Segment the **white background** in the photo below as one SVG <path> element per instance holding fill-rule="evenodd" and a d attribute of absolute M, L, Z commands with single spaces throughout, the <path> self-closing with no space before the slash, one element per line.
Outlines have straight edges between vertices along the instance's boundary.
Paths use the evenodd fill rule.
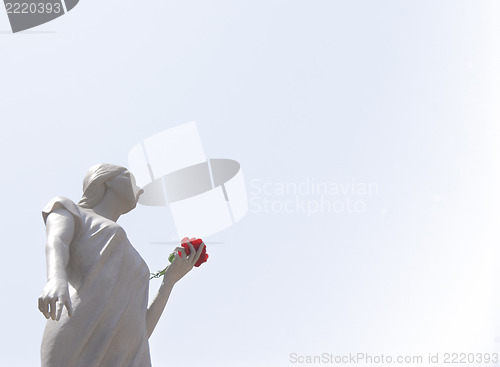
<path fill-rule="evenodd" d="M 0 13 L 1 219 L 3 254 L 1 261 L 2 366 L 39 366 L 39 347 L 45 322 L 36 305 L 45 282 L 44 227 L 40 211 L 53 196 L 62 195 L 78 201 L 84 172 L 95 163 L 104 162 L 126 165 L 127 151 L 142 139 L 180 123 L 196 120 L 207 157 L 235 159 L 241 163 L 252 203 L 249 214 L 236 225 L 205 240 L 225 243 L 208 247 L 210 260 L 178 283 L 150 343 L 153 366 L 291 366 L 290 353 L 302 355 L 364 353 L 391 355 L 457 352 L 499 352 L 500 342 L 498 266 L 500 183 L 499 128 L 500 3 L 493 1 L 384 1 L 258 0 L 204 1 L 175 0 L 148 2 L 82 0 L 74 10 L 50 23 L 13 35 L 5 12 Z M 119 220 L 153 272 L 165 265 L 172 246 L 150 244 L 171 239 L 176 235 L 168 209 L 141 207 Z M 308 183 L 376 183 L 378 192 L 353 198 L 351 194 L 329 195 L 326 200 L 360 199 L 365 204 L 363 213 L 283 211 L 279 206 L 289 200 L 319 201 L 318 195 L 278 193 L 279 185 Z M 266 199 L 279 203 L 267 214 L 259 204 Z M 159 283 L 151 282 L 152 295 Z"/>

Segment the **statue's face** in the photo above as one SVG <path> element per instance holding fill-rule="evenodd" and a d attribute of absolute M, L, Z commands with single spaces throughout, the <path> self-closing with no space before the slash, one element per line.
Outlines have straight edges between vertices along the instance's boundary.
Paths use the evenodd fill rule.
<path fill-rule="evenodd" d="M 129 209 L 127 211 L 132 210 L 136 205 L 140 196 L 144 192 L 136 183 L 135 178 L 132 173 L 126 170 L 121 173 L 113 178 L 110 182 L 111 188 L 117 193 L 119 198 L 123 201 Z"/>

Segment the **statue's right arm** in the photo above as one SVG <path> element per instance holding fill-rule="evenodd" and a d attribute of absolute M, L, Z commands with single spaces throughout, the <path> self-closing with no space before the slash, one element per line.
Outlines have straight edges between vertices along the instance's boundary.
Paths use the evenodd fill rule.
<path fill-rule="evenodd" d="M 66 269 L 69 259 L 69 247 L 73 238 L 75 227 L 75 221 L 71 213 L 63 208 L 55 210 L 48 215 L 46 222 L 46 230 L 47 240 L 46 247 L 47 273 L 47 283 L 43 290 L 42 294 L 39 298 L 39 309 L 48 320 L 49 316 L 52 320 L 59 320 L 64 306 L 67 308 L 70 317 L 72 313 L 72 307 L 68 287 L 67 273 Z"/>

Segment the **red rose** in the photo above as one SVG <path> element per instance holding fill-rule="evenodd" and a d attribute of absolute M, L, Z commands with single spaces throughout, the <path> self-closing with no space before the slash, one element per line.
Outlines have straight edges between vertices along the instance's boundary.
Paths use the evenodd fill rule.
<path fill-rule="evenodd" d="M 203 243 L 202 239 L 198 239 L 194 238 L 190 240 L 186 237 L 181 240 L 181 245 L 185 250 L 186 254 L 189 255 L 190 253 L 190 249 L 188 243 L 190 242 L 197 252 L 199 248 L 202 243 Z M 204 246 L 201 254 L 198 260 L 194 266 L 199 267 L 202 263 L 206 262 L 209 256 L 206 252 L 206 246 Z M 158 278 L 163 275 L 164 275 L 168 267 L 167 267 L 161 271 L 156 272 L 151 274 L 150 280 L 154 278 Z M 175 252 L 173 252 L 168 259 L 171 262 L 173 262 L 175 258 Z M 178 251 L 180 257 L 182 252 Z"/>
<path fill-rule="evenodd" d="M 181 246 L 185 249 L 186 254 L 189 255 L 190 253 L 190 248 L 188 244 L 189 241 L 192 244 L 195 249 L 197 252 L 199 248 L 203 242 L 202 239 L 194 239 L 190 240 L 186 237 L 180 242 L 182 242 Z M 201 254 L 198 260 L 194 266 L 199 267 L 202 263 L 206 262 L 209 256 L 206 252 L 206 246 L 204 246 Z"/>

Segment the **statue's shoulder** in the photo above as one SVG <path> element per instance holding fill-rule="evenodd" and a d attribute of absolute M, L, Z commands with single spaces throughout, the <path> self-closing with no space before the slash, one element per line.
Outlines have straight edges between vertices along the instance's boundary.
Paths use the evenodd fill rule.
<path fill-rule="evenodd" d="M 46 222 L 48 215 L 58 209 L 64 209 L 71 213 L 75 217 L 80 220 L 82 213 L 80 207 L 71 200 L 63 196 L 57 196 L 50 200 L 47 204 L 42 211 L 42 215 L 45 223 Z"/>

